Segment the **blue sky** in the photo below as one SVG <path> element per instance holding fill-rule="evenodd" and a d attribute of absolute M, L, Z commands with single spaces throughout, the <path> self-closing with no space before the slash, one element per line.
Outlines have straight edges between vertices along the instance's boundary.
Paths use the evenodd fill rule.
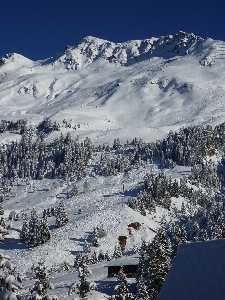
<path fill-rule="evenodd" d="M 85 36 L 89 35 L 109 40 L 113 42 L 123 42 L 133 39 L 141 39 L 162 36 L 160 35 L 174 34 L 180 30 L 195 34 L 204 38 L 209 37 L 216 39 L 225 40 L 225 0 L 219 0 L 111 0 L 0 0 L 0 9 L 1 13 L 0 22 L 0 58 L 6 53 L 16 52 L 34 60 L 43 59 L 57 54 L 63 51 L 66 45 L 75 45 L 81 41 Z"/>

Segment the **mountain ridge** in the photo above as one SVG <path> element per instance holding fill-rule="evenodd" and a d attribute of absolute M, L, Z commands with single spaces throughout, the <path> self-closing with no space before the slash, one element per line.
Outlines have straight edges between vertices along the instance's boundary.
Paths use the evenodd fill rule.
<path fill-rule="evenodd" d="M 155 128 L 159 130 L 168 126 L 173 130 L 193 123 L 198 124 L 217 124 L 223 120 L 223 112 L 225 108 L 222 100 L 224 93 L 224 79 L 223 48 L 224 42 L 206 39 L 180 31 L 176 34 L 155 38 L 129 41 L 124 43 L 114 43 L 101 39 L 88 36 L 75 46 L 66 46 L 65 51 L 56 58 L 49 58 L 44 60 L 32 61 L 18 54 L 11 54 L 4 57 L 0 66 L 0 118 L 24 118 L 30 122 L 38 122 L 44 118 L 50 118 L 54 121 L 62 122 L 64 118 L 71 120 L 73 124 L 84 124 L 80 127 L 79 135 L 91 135 L 95 132 L 101 132 L 105 135 L 104 142 L 116 136 L 113 134 L 131 133 L 134 127 L 144 134 L 142 138 L 149 140 L 149 129 Z"/>

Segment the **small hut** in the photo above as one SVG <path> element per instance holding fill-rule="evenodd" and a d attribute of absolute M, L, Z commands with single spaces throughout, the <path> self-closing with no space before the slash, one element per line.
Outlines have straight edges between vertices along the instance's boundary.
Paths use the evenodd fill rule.
<path fill-rule="evenodd" d="M 134 255 L 131 255 L 133 256 L 119 258 L 119 259 L 109 262 L 108 267 L 107 265 L 108 271 L 108 276 L 109 278 L 113 277 L 118 274 L 118 273 L 122 264 L 123 268 L 123 270 L 126 275 L 127 278 L 136 278 L 139 261 L 139 257 Z"/>

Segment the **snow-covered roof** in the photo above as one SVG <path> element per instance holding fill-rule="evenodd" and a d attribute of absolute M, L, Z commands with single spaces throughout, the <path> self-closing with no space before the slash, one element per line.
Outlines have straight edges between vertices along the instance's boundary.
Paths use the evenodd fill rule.
<path fill-rule="evenodd" d="M 110 261 L 107 265 L 107 267 L 110 266 L 132 265 L 138 265 L 139 263 L 139 256 L 137 255 L 134 255 L 130 256 L 124 256 L 115 260 Z"/>
<path fill-rule="evenodd" d="M 220 300 L 224 299 L 225 291 L 225 278 L 224 274 L 225 266 L 225 239 L 219 239 L 221 240 L 216 240 L 204 242 L 182 244 L 178 249 L 177 255 L 174 259 L 170 270 L 166 278 L 165 282 L 157 299 L 158 300 L 197 300 L 201 299 L 208 300 Z"/>

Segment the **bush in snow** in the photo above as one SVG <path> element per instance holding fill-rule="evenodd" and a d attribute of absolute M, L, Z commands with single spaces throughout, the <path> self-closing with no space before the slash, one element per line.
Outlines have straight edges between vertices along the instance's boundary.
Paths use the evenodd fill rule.
<path fill-rule="evenodd" d="M 101 238 L 106 236 L 107 234 L 104 228 L 102 227 L 96 229 L 98 229 L 98 238 Z"/>

